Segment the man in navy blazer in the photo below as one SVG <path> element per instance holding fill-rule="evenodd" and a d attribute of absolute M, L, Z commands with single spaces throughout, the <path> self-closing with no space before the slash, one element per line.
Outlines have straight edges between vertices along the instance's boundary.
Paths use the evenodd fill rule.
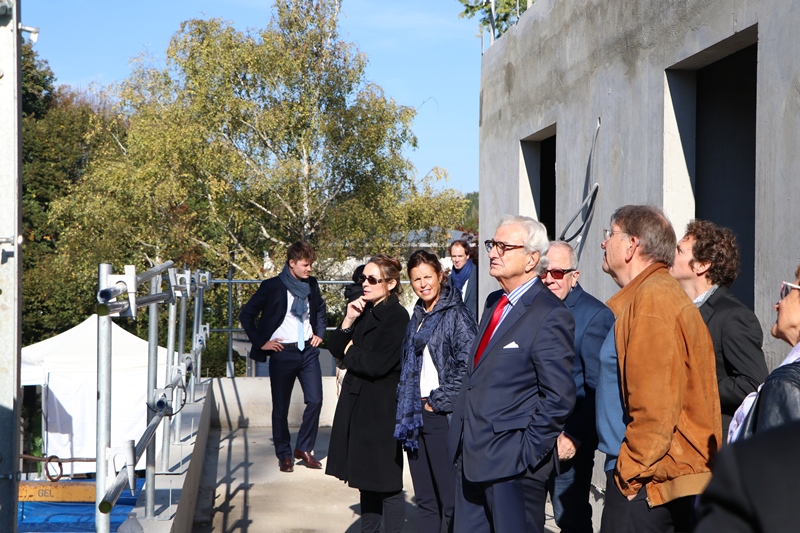
<path fill-rule="evenodd" d="M 450 458 L 458 469 L 454 531 L 509 533 L 544 530 L 545 483 L 555 464 L 554 447 L 575 402 L 575 384 L 572 376 L 574 352 L 574 319 L 566 307 L 537 277 L 547 265 L 546 254 L 549 244 L 544 226 L 530 217 L 503 217 L 493 239 L 485 242 L 490 261 L 490 274 L 497 279 L 503 289 L 489 295 L 452 417 L 448 443 Z"/>
<path fill-rule="evenodd" d="M 286 264 L 279 275 L 262 282 L 256 292 L 241 310 L 240 321 L 252 344 L 249 356 L 256 361 L 256 375 L 267 376 L 265 363 L 269 355 L 268 374 L 270 378 L 273 409 L 272 414 L 273 441 L 281 472 L 292 472 L 294 463 L 292 457 L 303 461 L 308 468 L 320 469 L 322 464 L 311 455 L 317 435 L 322 402 L 322 382 L 318 347 L 324 337 L 327 324 L 326 307 L 315 278 L 309 275 L 316 256 L 314 250 L 306 243 L 297 242 L 288 247 Z M 306 406 L 293 455 L 288 424 L 288 413 L 292 390 L 296 379 L 300 382 Z"/>
<path fill-rule="evenodd" d="M 541 274 L 541 281 L 568 306 L 575 320 L 575 352 L 573 376 L 576 386 L 576 402 L 575 407 L 557 441 L 559 472 L 551 474 L 548 484 L 556 523 L 563 533 L 593 533 L 592 510 L 589 499 L 595 452 L 598 442 L 595 419 L 595 396 L 600 370 L 600 349 L 616 318 L 607 306 L 584 290 L 578 282 L 579 274 L 577 253 L 567 242 L 553 241 L 547 254 L 549 265 Z"/>

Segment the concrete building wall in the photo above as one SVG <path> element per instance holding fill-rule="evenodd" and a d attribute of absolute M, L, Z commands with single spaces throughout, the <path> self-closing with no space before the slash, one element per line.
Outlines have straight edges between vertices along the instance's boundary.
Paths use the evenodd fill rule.
<path fill-rule="evenodd" d="M 798 201 L 800 194 L 800 34 L 800 3 L 792 0 L 685 0 L 680 2 L 537 0 L 515 26 L 494 43 L 483 56 L 480 101 L 480 237 L 492 237 L 498 220 L 505 212 L 537 216 L 538 169 L 534 168 L 539 142 L 556 134 L 554 235 L 560 235 L 594 183 L 600 184 L 595 209 L 579 244 L 583 287 L 605 300 L 619 289 L 600 268 L 602 232 L 615 208 L 628 203 L 648 203 L 665 207 L 680 238 L 687 222 L 696 215 L 695 194 L 696 150 L 705 150 L 706 144 L 695 145 L 697 70 L 756 44 L 755 190 L 744 190 L 738 177 L 727 188 L 725 174 L 713 179 L 720 192 L 754 203 L 753 237 L 741 236 L 752 266 L 742 273 L 751 282 L 753 307 L 765 330 L 765 351 L 770 368 L 776 366 L 788 351 L 788 346 L 769 337 L 780 280 L 791 280 L 800 256 Z M 481 269 L 481 299 L 498 287 L 485 268 Z M 720 93 L 737 90 L 722 83 Z M 717 155 L 725 158 L 724 146 Z"/>

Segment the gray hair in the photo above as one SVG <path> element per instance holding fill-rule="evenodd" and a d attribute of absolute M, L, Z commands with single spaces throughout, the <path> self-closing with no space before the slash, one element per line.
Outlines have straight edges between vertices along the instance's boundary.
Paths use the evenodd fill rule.
<path fill-rule="evenodd" d="M 554 247 L 560 247 L 568 251 L 569 267 L 570 269 L 577 270 L 578 268 L 578 256 L 576 251 L 570 244 L 562 240 L 550 241 L 550 250 Z"/>
<path fill-rule="evenodd" d="M 541 223 L 530 217 L 517 215 L 505 215 L 501 219 L 498 227 L 513 225 L 519 225 L 526 232 L 527 236 L 523 243 L 525 251 L 528 253 L 538 252 L 540 257 L 539 261 L 534 270 L 537 275 L 546 269 L 549 264 L 546 254 L 549 250 L 550 244 L 545 226 Z"/>
<path fill-rule="evenodd" d="M 622 231 L 630 236 L 639 238 L 641 250 L 643 255 L 655 262 L 661 262 L 669 266 L 673 264 L 677 242 L 677 238 L 672 225 L 663 210 L 657 207 L 648 205 L 627 205 L 619 208 L 614 212 L 610 220 L 611 226 L 618 225 Z"/>

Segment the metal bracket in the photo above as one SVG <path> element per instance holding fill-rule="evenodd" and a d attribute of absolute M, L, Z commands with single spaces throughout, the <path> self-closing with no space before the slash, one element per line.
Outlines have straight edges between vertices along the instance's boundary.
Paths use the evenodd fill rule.
<path fill-rule="evenodd" d="M 208 324 L 200 325 L 200 329 L 195 335 L 193 349 L 196 354 L 202 351 L 206 348 L 206 343 L 209 336 L 210 328 Z"/>
<path fill-rule="evenodd" d="M 206 271 L 196 271 L 195 275 L 196 277 L 196 283 L 197 287 L 201 288 L 206 289 L 210 288 L 211 284 L 211 274 Z"/>
<path fill-rule="evenodd" d="M 154 390 L 153 407 L 157 410 L 167 407 L 165 414 L 167 416 L 171 416 L 172 412 L 171 406 L 172 408 L 173 394 L 174 390 L 170 387 L 158 388 Z"/>
<path fill-rule="evenodd" d="M 176 285 L 175 290 L 179 293 L 178 296 L 182 298 L 186 297 L 187 299 L 190 295 L 191 287 L 191 283 L 192 279 L 190 270 L 184 270 L 180 271 L 176 271 Z"/>
<path fill-rule="evenodd" d="M 136 292 L 137 288 L 136 269 L 135 265 L 124 265 L 124 275 L 109 275 L 107 281 L 107 285 L 98 292 L 98 301 L 106 294 L 102 295 L 103 289 L 107 289 L 110 298 L 104 296 L 105 301 L 109 306 L 109 316 L 114 317 L 131 317 L 135 318 L 137 309 L 136 302 Z M 119 303 L 117 297 L 127 292 L 128 297 L 127 308 L 119 309 L 119 306 L 113 306 L 109 304 Z"/>
<path fill-rule="evenodd" d="M 136 487 L 135 480 L 135 440 L 127 440 L 123 446 L 115 447 L 110 447 L 106 449 L 106 458 L 108 462 L 108 471 L 118 474 L 114 464 L 114 460 L 118 455 L 122 455 L 125 460 L 124 468 L 126 467 L 130 492 L 134 496 Z M 106 478 L 113 482 L 113 478 L 109 476 Z"/>

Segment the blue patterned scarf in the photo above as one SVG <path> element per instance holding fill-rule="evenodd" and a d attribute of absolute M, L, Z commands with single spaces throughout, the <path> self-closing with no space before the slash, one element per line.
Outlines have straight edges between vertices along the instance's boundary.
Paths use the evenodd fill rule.
<path fill-rule="evenodd" d="M 450 277 L 452 284 L 460 293 L 463 289 L 464 285 L 467 281 L 472 273 L 473 265 L 472 260 L 468 258 L 464 266 L 459 270 L 454 268 L 451 270 Z"/>
<path fill-rule="evenodd" d="M 408 324 L 404 342 L 402 363 L 400 380 L 397 389 L 397 399 L 396 424 L 394 435 L 403 445 L 404 450 L 415 452 L 419 446 L 419 430 L 423 426 L 420 384 L 420 375 L 424 348 L 428 343 L 432 334 L 445 314 L 443 310 L 447 307 L 445 291 L 449 291 L 450 287 L 444 286 L 439 300 L 430 313 L 426 313 L 420 299 L 415 306 L 412 317 Z"/>
<path fill-rule="evenodd" d="M 309 307 L 305 300 L 310 296 L 310 284 L 306 281 L 302 281 L 294 277 L 289 270 L 288 260 L 283 269 L 278 276 L 281 281 L 294 298 L 291 308 L 291 314 L 301 320 Z"/>

